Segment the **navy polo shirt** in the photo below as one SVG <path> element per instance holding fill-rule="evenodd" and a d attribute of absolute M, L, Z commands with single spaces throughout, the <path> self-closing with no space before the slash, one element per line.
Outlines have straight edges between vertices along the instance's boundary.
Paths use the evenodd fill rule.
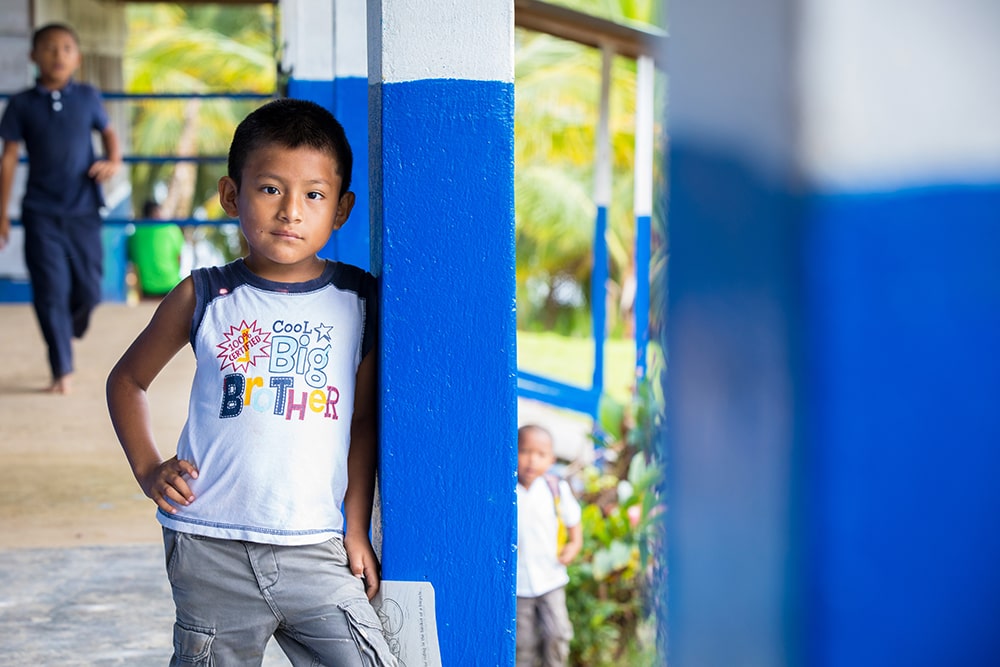
<path fill-rule="evenodd" d="M 29 175 L 22 208 L 43 213 L 66 214 L 93 214 L 105 204 L 99 184 L 86 173 L 95 160 L 92 131 L 101 131 L 109 124 L 99 91 L 87 84 L 70 81 L 62 90 L 51 91 L 38 84 L 11 97 L 0 121 L 0 137 L 5 141 L 23 142 L 28 155 Z"/>

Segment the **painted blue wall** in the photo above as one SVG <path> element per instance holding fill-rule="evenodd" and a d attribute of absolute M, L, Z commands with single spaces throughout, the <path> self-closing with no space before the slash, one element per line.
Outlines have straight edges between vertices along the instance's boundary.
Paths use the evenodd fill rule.
<path fill-rule="evenodd" d="M 809 201 L 803 275 L 810 296 L 807 323 L 809 482 L 803 500 L 815 510 L 808 529 L 811 592 L 816 620 L 810 665 L 1000 665 L 1000 568 L 1000 533 L 993 528 L 1000 511 L 995 472 L 1000 469 L 1000 286 L 1000 184 L 991 187 L 945 186 L 889 192 L 815 196 Z"/>
<path fill-rule="evenodd" d="M 355 206 L 351 214 L 351 225 L 345 225 L 331 238 L 331 242 L 336 244 L 336 256 L 340 260 L 368 270 L 370 266 L 370 216 L 368 106 L 368 83 L 365 77 L 338 77 L 334 83 L 334 114 L 343 125 L 352 147 L 354 161 L 352 189 L 356 196 Z"/>
<path fill-rule="evenodd" d="M 381 481 L 384 578 L 432 582 L 436 592 L 438 630 L 444 665 L 514 665 L 516 542 L 516 342 L 513 209 L 513 87 L 510 83 L 443 79 L 373 85 L 370 104 L 375 114 L 372 150 L 375 157 L 373 219 L 378 234 L 373 256 L 382 283 L 382 440 Z"/>

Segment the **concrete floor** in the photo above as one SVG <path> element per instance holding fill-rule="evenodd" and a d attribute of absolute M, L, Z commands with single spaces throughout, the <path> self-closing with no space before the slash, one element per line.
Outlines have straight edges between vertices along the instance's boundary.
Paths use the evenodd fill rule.
<path fill-rule="evenodd" d="M 0 665 L 30 665 L 67 667 L 167 665 L 171 656 L 173 606 L 163 564 L 162 546 L 156 545 L 120 546 L 1 550 L 0 559 Z M 263 663 L 265 667 L 290 665 L 276 644 L 271 643 Z"/>

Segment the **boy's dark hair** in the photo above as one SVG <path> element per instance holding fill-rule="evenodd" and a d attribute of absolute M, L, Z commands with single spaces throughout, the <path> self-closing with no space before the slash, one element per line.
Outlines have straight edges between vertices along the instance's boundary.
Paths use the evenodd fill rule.
<path fill-rule="evenodd" d="M 79 37 L 73 28 L 68 25 L 61 23 L 50 23 L 40 27 L 34 31 L 32 38 L 32 50 L 36 49 L 41 41 L 48 35 L 54 32 L 64 32 L 70 35 L 79 46 Z"/>
<path fill-rule="evenodd" d="M 353 156 L 344 129 L 331 113 L 319 105 L 310 101 L 287 98 L 281 98 L 269 102 L 250 113 L 236 128 L 228 156 L 228 175 L 240 188 L 242 172 L 249 155 L 264 146 L 275 144 L 288 148 L 308 147 L 330 154 L 336 163 L 338 175 L 342 178 L 340 196 L 348 191 L 351 183 Z"/>
<path fill-rule="evenodd" d="M 520 444 L 523 435 L 530 432 L 538 432 L 544 434 L 551 441 L 553 441 L 552 433 L 545 427 L 535 424 L 525 424 L 518 429 L 518 443 Z"/>
<path fill-rule="evenodd" d="M 149 199 L 144 202 L 141 213 L 141 217 L 144 219 L 152 219 L 160 207 L 160 204 L 156 201 L 152 199 Z"/>

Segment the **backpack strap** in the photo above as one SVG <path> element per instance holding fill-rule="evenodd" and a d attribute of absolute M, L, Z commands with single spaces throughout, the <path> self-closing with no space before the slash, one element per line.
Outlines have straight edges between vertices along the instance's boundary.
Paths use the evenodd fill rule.
<path fill-rule="evenodd" d="M 560 507 L 560 501 L 561 497 L 560 488 L 560 478 L 554 474 L 546 472 L 543 476 L 552 494 L 557 524 L 557 534 L 556 538 L 557 548 L 560 552 L 568 540 L 568 531 L 561 514 Z"/>
<path fill-rule="evenodd" d="M 551 492 L 554 502 L 558 503 L 560 496 L 559 479 L 555 474 L 549 473 L 545 473 L 543 476 Z"/>

